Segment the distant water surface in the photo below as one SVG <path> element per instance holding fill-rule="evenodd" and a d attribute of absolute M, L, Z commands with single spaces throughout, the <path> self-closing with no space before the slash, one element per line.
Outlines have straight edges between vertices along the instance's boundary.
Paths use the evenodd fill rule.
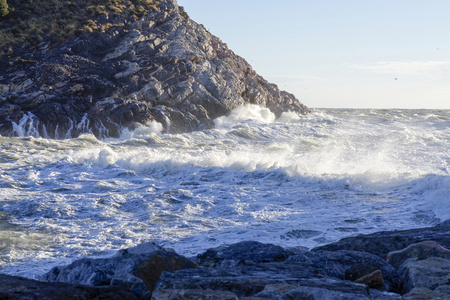
<path fill-rule="evenodd" d="M 100 257 L 110 255 L 116 250 L 148 241 L 154 241 L 188 256 L 193 256 L 208 248 L 245 240 L 254 240 L 286 246 L 305 246 L 310 248 L 337 240 L 346 236 L 383 230 L 404 229 L 429 226 L 450 217 L 450 110 L 390 110 L 316 109 L 309 115 L 300 117 L 293 113 L 283 114 L 278 120 L 269 110 L 255 106 L 247 106 L 216 120 L 216 129 L 176 135 L 162 134 L 160 124 L 154 123 L 131 132 L 125 131 L 120 139 L 99 140 L 89 133 L 74 139 L 54 140 L 29 136 L 0 138 L 0 273 L 36 277 L 56 265 L 65 264 L 82 257 Z M 18 125 L 17 133 L 33 132 Z"/>

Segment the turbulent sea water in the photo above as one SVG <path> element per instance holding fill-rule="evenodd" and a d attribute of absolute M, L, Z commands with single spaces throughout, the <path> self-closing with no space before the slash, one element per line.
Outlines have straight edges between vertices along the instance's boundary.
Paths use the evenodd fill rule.
<path fill-rule="evenodd" d="M 131 132 L 125 131 L 121 138 L 100 140 L 88 134 L 75 139 L 55 140 L 29 136 L 0 138 L 0 273 L 36 277 L 56 265 L 65 264 L 82 257 L 102 257 L 110 255 L 118 249 L 152 241 L 188 256 L 196 255 L 209 248 L 245 240 L 253 240 L 285 246 L 305 246 L 310 248 L 335 241 L 346 236 L 383 230 L 404 229 L 429 226 L 450 217 L 450 110 L 350 110 L 316 109 L 309 115 L 300 117 L 293 113 L 284 114 L 278 120 L 267 109 L 248 105 L 235 111 L 230 116 L 216 119 L 216 129 L 175 135 L 161 133 L 161 125 L 154 123 Z M 17 133 L 33 132 L 17 125 Z"/>

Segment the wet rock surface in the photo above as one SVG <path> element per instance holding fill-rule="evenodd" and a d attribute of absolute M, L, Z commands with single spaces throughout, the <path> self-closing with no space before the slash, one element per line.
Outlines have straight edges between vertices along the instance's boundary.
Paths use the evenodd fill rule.
<path fill-rule="evenodd" d="M 16 300 L 29 299 L 49 299 L 53 300 L 68 299 L 112 299 L 116 300 L 123 299 L 140 299 L 135 294 L 127 289 L 123 289 L 119 287 L 96 287 L 62 283 L 49 283 L 18 277 L 11 276 L 0 274 L 0 299 Z"/>
<path fill-rule="evenodd" d="M 337 242 L 315 248 L 314 251 L 325 250 L 325 251 L 348 250 L 358 251 L 371 253 L 380 257 L 386 258 L 390 252 L 397 251 L 406 248 L 410 245 L 426 241 L 432 241 L 448 249 L 450 248 L 450 220 L 448 220 L 434 227 L 426 228 L 421 228 L 402 231 L 385 231 L 372 234 L 345 238 Z"/>
<path fill-rule="evenodd" d="M 446 257 L 448 249 L 433 241 L 433 237 L 442 241 L 442 236 L 448 229 L 448 221 L 432 228 L 414 229 L 415 234 L 425 233 L 430 240 L 410 245 L 385 255 L 391 259 L 388 261 L 372 253 L 350 250 L 331 250 L 296 248 L 285 248 L 275 245 L 249 241 L 209 249 L 193 258 L 187 258 L 153 243 L 145 243 L 133 248 L 121 250 L 110 258 L 78 260 L 67 266 L 56 267 L 42 277 L 40 282 L 5 275 L 1 297 L 8 299 L 20 299 L 17 291 L 25 291 L 28 299 L 37 299 L 56 288 L 64 287 L 80 299 L 100 299 L 113 292 L 115 299 L 220 299 L 402 299 L 450 299 L 450 261 Z M 411 230 L 395 231 L 397 239 L 385 248 L 397 248 L 397 240 L 404 240 L 411 235 Z M 380 233 L 371 235 L 346 238 L 346 244 L 351 240 L 358 244 L 370 237 L 388 233 Z M 39 291 L 32 292 L 39 285 Z M 392 237 L 392 231 L 387 234 Z M 50 297 L 41 299 L 55 299 Z"/>
<path fill-rule="evenodd" d="M 390 252 L 387 257 L 387 262 L 391 265 L 396 268 L 400 267 L 407 259 L 411 258 L 424 259 L 432 257 L 436 257 L 443 258 L 449 260 L 450 258 L 450 250 L 441 246 L 437 243 L 433 241 L 427 241 L 413 244 L 404 249 L 398 251 Z"/>
<path fill-rule="evenodd" d="M 67 266 L 55 267 L 39 279 L 48 282 L 59 282 L 97 286 L 117 286 L 128 290 L 134 293 L 137 297 L 144 298 L 148 298 L 162 272 L 167 271 L 177 270 L 185 268 L 197 268 L 196 264 L 184 257 L 179 255 L 171 250 L 165 249 L 153 243 L 146 243 L 129 249 L 121 250 L 114 256 L 110 258 L 98 259 L 84 259 L 78 260 Z"/>
<path fill-rule="evenodd" d="M 417 287 L 424 287 L 433 290 L 441 286 L 450 284 L 450 260 L 435 257 L 431 257 L 426 259 L 410 259 L 400 266 L 399 271 L 401 278 L 401 285 L 403 289 L 403 292 L 408 292 Z"/>
<path fill-rule="evenodd" d="M 235 108 L 247 104 L 257 104 L 268 108 L 278 116 L 283 112 L 290 111 L 304 114 L 310 111 L 291 94 L 279 90 L 276 85 L 269 83 L 255 72 L 244 59 L 236 55 L 218 38 L 212 35 L 202 26 L 192 21 L 175 0 L 160 1 L 157 11 L 149 13 L 137 21 L 122 27 L 83 35 L 57 46 L 45 42 L 39 47 L 26 53 L 20 53 L 0 65 L 0 135 L 37 135 L 53 138 L 71 138 L 89 132 L 99 137 L 117 136 L 123 128 L 132 128 L 155 120 L 163 125 L 166 131 L 174 133 L 190 131 L 213 127 L 213 118 L 225 115 Z"/>

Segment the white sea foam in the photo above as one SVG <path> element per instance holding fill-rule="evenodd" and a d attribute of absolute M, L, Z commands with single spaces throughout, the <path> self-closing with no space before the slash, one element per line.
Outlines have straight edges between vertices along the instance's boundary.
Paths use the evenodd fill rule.
<path fill-rule="evenodd" d="M 301 117 L 295 112 L 290 111 L 288 112 L 283 112 L 280 117 L 276 120 L 277 122 L 288 123 L 295 123 L 300 121 L 301 119 Z"/>
<path fill-rule="evenodd" d="M 89 134 L 76 139 L 56 140 L 29 137 L 15 138 L 1 138 L 0 158 L 2 170 L 0 177 L 1 200 L 0 221 L 0 272 L 28 276 L 39 274 L 54 266 L 84 256 L 104 256 L 116 249 L 132 246 L 145 241 L 153 241 L 174 248 L 182 254 L 194 255 L 209 247 L 245 240 L 255 240 L 289 246 L 301 245 L 312 247 L 338 239 L 351 234 L 426 226 L 450 217 L 449 197 L 450 159 L 447 152 L 450 147 L 450 111 L 364 110 L 318 110 L 304 117 L 287 112 L 278 119 L 267 109 L 249 105 L 235 111 L 230 116 L 216 119 L 216 129 L 177 135 L 162 134 L 162 125 L 155 123 L 130 131 L 125 131 L 120 138 L 100 140 Z"/>
<path fill-rule="evenodd" d="M 136 139 L 146 138 L 153 135 L 162 133 L 163 129 L 163 125 L 162 124 L 155 121 L 151 121 L 150 123 L 146 125 L 142 125 L 138 127 L 134 130 L 125 129 L 123 130 L 120 138 L 125 140 Z"/>
<path fill-rule="evenodd" d="M 254 104 L 249 104 L 237 108 L 228 116 L 218 117 L 214 122 L 217 128 L 225 127 L 234 126 L 236 123 L 249 120 L 260 123 L 271 123 L 275 121 L 275 115 L 267 108 L 262 107 Z"/>

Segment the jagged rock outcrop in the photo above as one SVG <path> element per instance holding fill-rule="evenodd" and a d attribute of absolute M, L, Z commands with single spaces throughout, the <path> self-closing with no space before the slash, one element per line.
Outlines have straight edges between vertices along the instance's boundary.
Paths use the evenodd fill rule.
<path fill-rule="evenodd" d="M 192 21 L 175 0 L 160 1 L 158 10 L 150 13 L 125 28 L 113 28 L 105 32 L 96 31 L 78 37 L 58 46 L 43 42 L 32 51 L 26 52 L 6 62 L 0 63 L 0 135 L 28 134 L 56 138 L 75 137 L 82 133 L 91 132 L 97 136 L 117 136 L 122 128 L 132 128 L 155 120 L 162 123 L 167 132 L 185 132 L 213 126 L 212 119 L 225 115 L 233 109 L 244 104 L 256 104 L 267 107 L 278 116 L 285 111 L 294 111 L 301 114 L 307 113 L 308 109 L 291 94 L 279 90 L 276 85 L 269 83 L 256 73 L 244 59 L 236 55 L 218 38 L 212 35 L 202 26 Z"/>

